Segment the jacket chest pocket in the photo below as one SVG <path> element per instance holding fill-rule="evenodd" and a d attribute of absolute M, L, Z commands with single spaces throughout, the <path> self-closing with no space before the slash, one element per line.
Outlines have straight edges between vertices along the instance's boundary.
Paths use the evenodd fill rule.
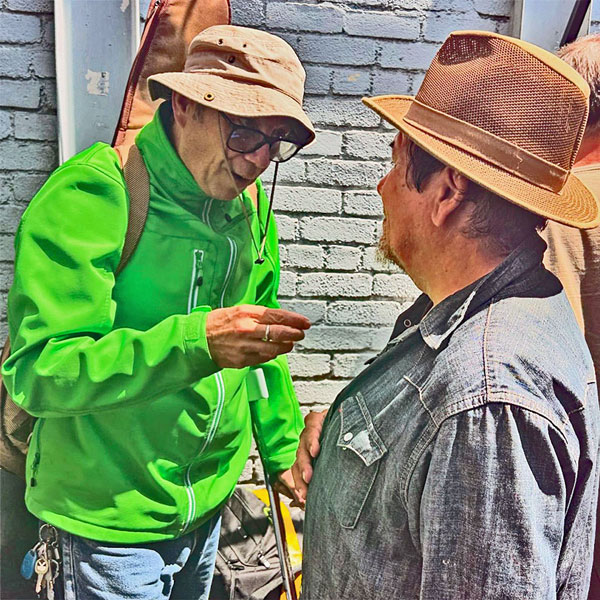
<path fill-rule="evenodd" d="M 387 448 L 375 429 L 368 409 L 361 393 L 358 392 L 343 402 L 339 410 L 340 416 L 340 431 L 336 440 L 330 440 L 329 454 L 334 460 L 327 460 L 325 465 L 320 465 L 328 470 L 326 488 L 327 502 L 332 509 L 342 527 L 350 529 L 356 527 L 361 514 L 376 481 L 382 458 L 387 452 Z"/>

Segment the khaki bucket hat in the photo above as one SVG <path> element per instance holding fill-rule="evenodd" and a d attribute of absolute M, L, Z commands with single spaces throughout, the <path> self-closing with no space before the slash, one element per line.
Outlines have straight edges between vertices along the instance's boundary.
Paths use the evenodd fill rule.
<path fill-rule="evenodd" d="M 305 72 L 293 49 L 282 39 L 274 35 L 250 28 L 227 25 L 217 25 L 205 29 L 193 39 L 189 46 L 183 72 L 160 73 L 149 77 L 149 90 L 153 99 L 168 98 L 173 90 L 200 104 L 226 113 L 243 117 L 276 116 L 286 116 L 295 119 L 307 130 L 309 144 L 316 137 L 312 123 L 302 108 L 304 90 Z"/>
<path fill-rule="evenodd" d="M 434 57 L 416 97 L 393 95 L 363 98 L 363 102 L 429 153 L 483 187 L 532 212 L 561 223 L 583 229 L 593 228 L 600 223 L 598 204 L 593 194 L 571 171 L 584 133 L 588 112 L 589 86 L 577 72 L 551 53 L 527 42 L 494 33 L 474 31 L 459 31 L 451 34 Z"/>

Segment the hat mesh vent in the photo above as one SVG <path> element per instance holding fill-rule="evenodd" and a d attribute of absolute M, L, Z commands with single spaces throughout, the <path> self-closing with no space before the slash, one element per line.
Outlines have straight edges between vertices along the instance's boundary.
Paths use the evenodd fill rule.
<path fill-rule="evenodd" d="M 575 85 L 523 49 L 492 37 L 480 38 L 456 35 L 450 38 L 435 57 L 416 98 L 421 102 L 492 133 L 548 161 L 567 169 L 571 168 L 579 145 L 582 121 L 586 116 L 585 104 L 581 100 L 581 93 Z M 448 93 L 448 85 L 465 90 L 460 93 Z"/>

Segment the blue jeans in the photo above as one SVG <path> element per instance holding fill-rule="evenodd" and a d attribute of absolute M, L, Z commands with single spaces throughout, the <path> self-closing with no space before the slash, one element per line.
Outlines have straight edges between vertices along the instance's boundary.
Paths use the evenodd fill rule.
<path fill-rule="evenodd" d="M 145 544 L 121 545 L 94 541 L 61 531 L 61 544 L 63 564 L 64 600 L 207 600 L 210 592 L 220 531 L 220 513 L 200 527 L 178 539 Z M 57 589 L 57 599 L 62 590 Z"/>

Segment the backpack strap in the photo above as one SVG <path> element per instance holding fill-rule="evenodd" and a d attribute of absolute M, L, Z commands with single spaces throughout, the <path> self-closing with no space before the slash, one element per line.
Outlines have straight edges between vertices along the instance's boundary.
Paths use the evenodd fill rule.
<path fill-rule="evenodd" d="M 149 177 L 143 158 L 135 143 L 130 149 L 127 160 L 123 168 L 125 180 L 129 195 L 129 209 L 127 229 L 121 258 L 115 273 L 117 275 L 122 271 L 133 254 L 139 242 L 148 214 L 150 190 Z"/>
<path fill-rule="evenodd" d="M 10 341 L 8 337 L 7 337 L 3 348 L 2 351 L 0 359 L 0 365 L 4 363 L 6 359 L 10 356 Z"/>

